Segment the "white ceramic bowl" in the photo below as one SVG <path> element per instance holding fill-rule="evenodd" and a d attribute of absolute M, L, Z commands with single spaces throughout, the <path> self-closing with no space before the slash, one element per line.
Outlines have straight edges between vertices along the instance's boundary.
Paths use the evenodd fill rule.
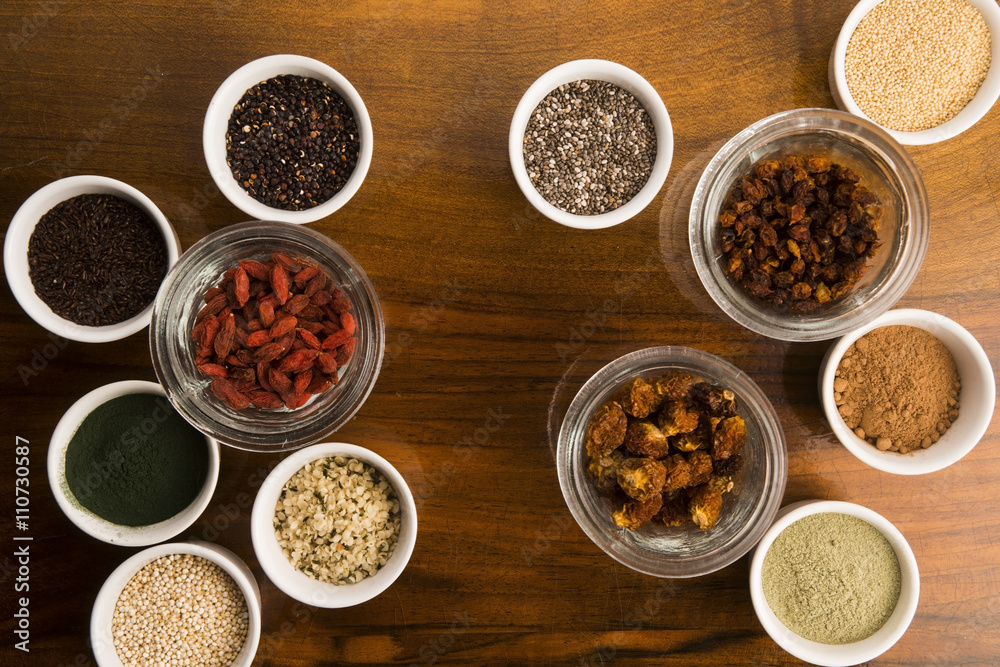
<path fill-rule="evenodd" d="M 388 588 L 403 572 L 413 552 L 417 533 L 417 514 L 414 499 L 404 479 L 397 470 L 382 457 L 362 447 L 343 443 L 321 443 L 298 451 L 284 459 L 267 477 L 258 491 L 251 515 L 251 535 L 255 553 L 264 572 L 278 588 L 291 597 L 311 606 L 330 608 L 341 608 L 357 605 L 375 597 Z M 338 455 L 356 459 L 373 467 L 382 473 L 395 491 L 401 507 L 401 529 L 394 552 L 385 565 L 373 575 L 358 583 L 339 586 L 318 581 L 294 569 L 282 552 L 275 537 L 273 519 L 277 501 L 286 482 L 307 463 L 319 459 Z"/>
<path fill-rule="evenodd" d="M 895 474 L 912 475 L 934 472 L 955 463 L 972 450 L 986 432 L 993 414 L 996 390 L 994 374 L 989 360 L 979 342 L 962 326 L 950 319 L 934 312 L 915 309 L 900 309 L 887 312 L 866 325 L 839 339 L 827 352 L 820 369 L 818 388 L 826 418 L 839 441 L 856 457 L 872 467 Z M 955 360 L 962 385 L 959 400 L 959 416 L 938 442 L 930 447 L 905 454 L 879 450 L 853 433 L 840 415 L 834 400 L 833 384 L 835 373 L 846 350 L 862 336 L 877 328 L 896 325 L 913 326 L 927 331 L 935 336 L 948 348 Z"/>
<path fill-rule="evenodd" d="M 844 667 L 872 660 L 892 647 L 906 631 L 915 613 L 919 596 L 919 573 L 917 563 L 910 546 L 896 527 L 879 514 L 865 507 L 848 502 L 811 500 L 792 504 L 779 511 L 775 522 L 757 545 L 750 564 L 750 589 L 753 607 L 764 629 L 778 645 L 793 656 L 814 664 L 829 667 Z M 866 639 L 853 643 L 838 645 L 824 644 L 805 639 L 788 629 L 772 611 L 764 595 L 761 576 L 764 559 L 773 542 L 782 531 L 793 523 L 808 516 L 820 513 L 839 513 L 862 519 L 880 531 L 894 549 L 899 562 L 901 573 L 901 590 L 895 609 L 882 628 Z"/>
<path fill-rule="evenodd" d="M 1000 7 L 995 0 L 968 0 L 969 4 L 981 13 L 991 34 L 992 64 L 985 80 L 972 100 L 955 117 L 935 127 L 923 131 L 905 132 L 884 128 L 900 143 L 906 145 L 921 145 L 939 142 L 954 137 L 973 126 L 989 111 L 1000 95 Z M 847 48 L 852 35 L 863 18 L 883 0 L 861 0 L 848 16 L 838 36 L 828 64 L 828 76 L 831 92 L 835 102 L 840 109 L 863 117 L 868 118 L 855 101 L 847 83 L 845 68 Z"/>
<path fill-rule="evenodd" d="M 568 62 L 551 69 L 534 82 L 523 95 L 514 112 L 509 133 L 509 156 L 514 177 L 523 194 L 536 209 L 551 220 L 567 226 L 582 229 L 601 229 L 625 222 L 639 213 L 654 199 L 665 181 L 671 163 L 673 150 L 673 136 L 670 118 L 664 103 L 654 88 L 643 77 L 623 65 L 603 60 L 586 59 Z M 584 79 L 606 81 L 627 90 L 640 102 L 652 120 L 656 134 L 657 152 L 651 173 L 645 186 L 627 203 L 612 211 L 597 215 L 578 215 L 561 210 L 548 202 L 532 184 L 525 167 L 523 151 L 523 137 L 532 112 L 544 98 L 558 86 Z"/>
<path fill-rule="evenodd" d="M 137 315 L 117 324 L 102 326 L 84 326 L 69 321 L 54 313 L 36 294 L 29 275 L 28 248 L 30 238 L 40 218 L 59 203 L 77 196 L 87 194 L 110 194 L 132 203 L 146 213 L 162 232 L 167 253 L 167 269 L 176 263 L 182 249 L 175 231 L 166 218 L 153 202 L 135 188 L 117 180 L 100 176 L 83 175 L 64 178 L 48 184 L 37 191 L 22 204 L 13 217 L 8 228 L 4 245 L 4 268 L 8 283 L 19 304 L 36 323 L 58 336 L 75 341 L 93 343 L 108 342 L 122 339 L 144 329 L 151 321 L 153 301 Z"/>
<path fill-rule="evenodd" d="M 347 203 L 359 189 L 369 169 L 373 147 L 373 135 L 370 117 L 360 95 L 346 78 L 330 66 L 311 58 L 295 55 L 274 55 L 255 60 L 243 66 L 228 77 L 217 90 L 208 107 L 203 128 L 203 147 L 208 168 L 215 183 L 230 202 L 253 218 L 300 224 L 310 223 L 330 215 Z M 235 106 L 247 91 L 255 85 L 280 75 L 294 75 L 316 79 L 326 83 L 343 98 L 354 113 L 359 133 L 360 150 L 356 167 L 341 190 L 323 204 L 300 211 L 291 211 L 271 207 L 252 198 L 235 179 L 227 162 L 226 136 L 229 122 Z"/>
<path fill-rule="evenodd" d="M 91 645 L 97 664 L 101 667 L 122 667 L 122 663 L 117 654 L 112 637 L 112 619 L 115 607 L 124 588 L 136 573 L 151 562 L 165 556 L 177 554 L 192 554 L 213 562 L 231 576 L 240 589 L 246 601 L 249 617 L 247 636 L 242 649 L 231 667 L 247 667 L 251 665 L 259 644 L 261 631 L 261 602 L 259 588 L 251 571 L 233 552 L 217 545 L 199 541 L 193 541 L 158 545 L 139 552 L 128 559 L 112 572 L 98 593 L 91 616 L 90 629 Z"/>
<path fill-rule="evenodd" d="M 114 398 L 128 394 L 140 393 L 157 394 L 166 400 L 166 394 L 159 384 L 145 381 L 122 381 L 102 386 L 88 393 L 74 403 L 61 418 L 53 432 L 47 455 L 47 470 L 50 487 L 61 510 L 78 527 L 86 533 L 106 543 L 134 547 L 155 544 L 174 537 L 193 524 L 209 504 L 217 483 L 219 471 L 220 451 L 218 441 L 205 437 L 208 452 L 208 470 L 203 488 L 187 508 L 170 518 L 152 525 L 135 527 L 118 525 L 103 519 L 81 506 L 67 485 L 65 473 L 67 446 L 80 424 L 97 407 Z"/>

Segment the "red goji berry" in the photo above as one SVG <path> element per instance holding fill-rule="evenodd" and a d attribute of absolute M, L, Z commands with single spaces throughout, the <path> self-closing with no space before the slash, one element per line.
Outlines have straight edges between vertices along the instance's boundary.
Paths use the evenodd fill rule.
<path fill-rule="evenodd" d="M 296 333 L 297 335 L 307 347 L 318 350 L 321 346 L 320 342 L 312 332 L 304 328 L 296 328 Z"/>
<path fill-rule="evenodd" d="M 273 325 L 269 328 L 269 335 L 273 338 L 277 339 L 282 337 L 295 329 L 298 321 L 296 317 L 292 316 L 284 316 L 277 319 Z"/>
<path fill-rule="evenodd" d="M 249 299 L 249 278 L 245 270 L 241 266 L 237 271 L 234 279 L 235 289 L 235 295 L 238 302 L 241 306 L 245 305 Z"/>
<path fill-rule="evenodd" d="M 282 407 L 284 402 L 279 395 L 270 390 L 260 389 L 262 390 L 251 391 L 246 394 L 247 399 L 257 408 L 266 409 L 273 409 Z"/>
<path fill-rule="evenodd" d="M 334 350 L 347 342 L 352 336 L 345 330 L 342 329 L 330 335 L 322 342 L 322 350 Z"/>
<path fill-rule="evenodd" d="M 280 394 L 284 394 L 292 391 L 294 387 L 292 380 L 285 374 L 273 368 L 270 368 L 268 374 L 268 380 L 274 390 Z"/>
<path fill-rule="evenodd" d="M 304 393 L 312 381 L 313 373 L 311 370 L 308 369 L 295 375 L 293 382 L 294 389 L 296 393 Z"/>
<path fill-rule="evenodd" d="M 274 338 L 268 330 L 260 330 L 252 333 L 248 336 L 246 344 L 249 347 L 259 347 L 271 341 Z"/>
<path fill-rule="evenodd" d="M 356 322 L 354 317 L 349 312 L 345 312 L 340 315 L 340 323 L 342 328 L 351 335 L 355 334 L 356 326 Z"/>
<path fill-rule="evenodd" d="M 211 363 L 204 363 L 197 366 L 199 371 L 213 378 L 222 378 L 224 379 L 229 377 L 229 373 L 226 368 L 220 365 Z"/>
<path fill-rule="evenodd" d="M 218 378 L 212 380 L 211 387 L 212 392 L 221 400 L 234 409 L 240 410 L 249 407 L 249 402 L 234 386 L 224 379 Z"/>
<path fill-rule="evenodd" d="M 249 275 L 258 280 L 265 281 L 269 281 L 270 277 L 270 270 L 262 263 L 255 260 L 242 260 L 237 263 Z"/>
<path fill-rule="evenodd" d="M 296 373 L 304 371 L 312 366 L 318 354 L 318 351 L 306 348 L 293 351 L 281 360 L 277 368 L 279 372 L 286 373 Z"/>
<path fill-rule="evenodd" d="M 273 293 L 279 304 L 284 305 L 289 297 L 289 280 L 287 272 L 280 265 L 276 265 L 271 271 L 271 284 Z"/>

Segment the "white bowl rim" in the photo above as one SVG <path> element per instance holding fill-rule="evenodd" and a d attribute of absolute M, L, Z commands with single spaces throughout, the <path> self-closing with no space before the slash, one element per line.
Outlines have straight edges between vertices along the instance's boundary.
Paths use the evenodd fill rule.
<path fill-rule="evenodd" d="M 259 588 L 251 571 L 243 561 L 231 551 L 218 545 L 198 540 L 154 545 L 133 555 L 116 568 L 102 586 L 95 600 L 91 615 L 90 626 L 91 646 L 97 663 L 102 667 L 123 667 L 113 644 L 110 623 L 101 619 L 109 619 L 125 586 L 142 567 L 164 556 L 179 554 L 199 556 L 214 563 L 223 569 L 239 587 L 246 601 L 249 620 L 246 638 L 242 650 L 231 667 L 247 667 L 251 665 L 259 644 L 261 631 L 261 602 Z"/>
<path fill-rule="evenodd" d="M 775 643 L 790 654 L 802 660 L 825 667 L 846 667 L 872 660 L 892 647 L 908 629 L 917 608 L 920 588 L 918 564 L 911 548 L 902 533 L 887 519 L 870 508 L 850 502 L 826 500 L 803 500 L 782 508 L 775 521 L 755 548 L 750 564 L 750 590 L 753 607 L 762 626 Z M 848 644 L 830 645 L 812 641 L 798 636 L 777 619 L 764 596 L 762 582 L 762 570 L 764 558 L 777 536 L 793 523 L 805 517 L 821 513 L 838 513 L 856 517 L 867 522 L 883 534 L 895 551 L 900 564 L 901 578 L 900 596 L 892 615 L 876 633 L 863 640 Z"/>
<path fill-rule="evenodd" d="M 27 252 L 29 240 L 40 218 L 59 203 L 83 194 L 110 194 L 119 197 L 141 208 L 161 231 L 167 254 L 167 271 L 177 262 L 181 252 L 181 245 L 175 229 L 156 205 L 138 189 L 119 180 L 97 175 L 78 175 L 62 178 L 49 183 L 36 191 L 24 201 L 15 213 L 8 227 L 4 244 L 4 266 L 8 284 L 15 298 L 24 311 L 40 326 L 62 338 L 79 342 L 100 343 L 123 339 L 147 327 L 151 321 L 153 300 L 141 312 L 129 319 L 115 324 L 100 326 L 79 325 L 57 315 L 36 294 L 29 275 Z"/>
<path fill-rule="evenodd" d="M 415 501 L 404 478 L 386 459 L 366 448 L 342 442 L 324 442 L 298 450 L 288 456 L 270 472 L 258 491 L 251 513 L 251 538 L 258 561 L 267 577 L 286 595 L 311 606 L 327 608 L 341 608 L 353 606 L 370 600 L 388 589 L 404 571 L 412 554 L 416 541 L 418 520 Z M 401 507 L 402 522 L 397 544 L 388 562 L 374 575 L 358 583 L 339 586 L 317 581 L 294 569 L 278 548 L 273 526 L 274 508 L 281 491 L 288 479 L 309 462 L 332 456 L 355 458 L 374 467 L 385 476 L 395 491 Z"/>
<path fill-rule="evenodd" d="M 134 547 L 152 545 L 174 537 L 191 526 L 209 505 L 217 484 L 220 467 L 220 446 L 216 440 L 203 434 L 208 450 L 208 469 L 204 486 L 189 506 L 176 515 L 152 525 L 135 527 L 118 525 L 106 520 L 79 506 L 68 487 L 64 488 L 66 451 L 70 440 L 81 423 L 94 409 L 112 399 L 129 394 L 144 393 L 160 396 L 167 400 L 166 393 L 159 383 L 138 380 L 126 380 L 103 385 L 82 396 L 63 414 L 53 431 L 47 454 L 47 477 L 55 500 L 66 517 L 86 534 L 109 544 Z"/>
<path fill-rule="evenodd" d="M 848 451 L 864 463 L 881 471 L 903 475 L 914 475 L 935 472 L 956 463 L 975 447 L 989 428 L 995 404 L 996 389 L 992 367 L 983 347 L 970 332 L 953 320 L 935 312 L 918 309 L 897 309 L 888 311 L 874 320 L 839 339 L 827 352 L 823 360 L 819 377 L 819 393 L 825 416 L 835 436 Z M 837 368 L 846 350 L 860 338 L 874 329 L 896 325 L 911 326 L 923 329 L 937 336 L 935 328 L 953 336 L 975 361 L 975 366 L 984 381 L 986 392 L 978 400 L 991 407 L 980 411 L 960 413 L 959 419 L 968 419 L 971 423 L 961 444 L 953 444 L 948 434 L 956 434 L 949 429 L 938 442 L 926 450 L 919 450 L 903 455 L 893 452 L 883 452 L 859 438 L 846 425 L 836 408 L 833 398 L 833 382 Z M 948 456 L 941 456 L 940 451 L 948 451 Z"/>
<path fill-rule="evenodd" d="M 923 145 L 940 142 L 955 137 L 973 126 L 987 114 L 1000 96 L 1000 69 L 997 65 L 1000 60 L 1000 9 L 995 0 L 968 0 L 969 4 L 979 11 L 983 17 L 992 36 L 992 63 L 986 78 L 974 97 L 956 116 L 942 124 L 925 130 L 908 132 L 895 130 L 880 125 L 900 143 L 906 145 Z M 868 13 L 884 0 L 860 0 L 848 16 L 839 34 L 830 58 L 828 73 L 830 89 L 839 108 L 872 121 L 861 109 L 851 94 L 846 78 L 846 52 L 851 38 L 859 24 Z"/>
<path fill-rule="evenodd" d="M 625 222 L 641 212 L 657 195 L 668 175 L 673 153 L 673 132 L 669 114 L 658 92 L 643 76 L 623 65 L 602 59 L 580 59 L 561 64 L 544 73 L 523 94 L 512 117 L 508 140 L 508 152 L 514 178 L 523 194 L 533 207 L 551 220 L 566 226 L 581 229 L 602 229 Z M 524 165 L 523 148 L 523 137 L 531 113 L 548 94 L 561 85 L 583 79 L 592 79 L 610 82 L 626 90 L 636 97 L 650 116 L 656 130 L 657 154 L 647 182 L 633 198 L 615 210 L 596 215 L 582 215 L 566 212 L 549 203 L 532 185 Z"/>
<path fill-rule="evenodd" d="M 373 152 L 373 134 L 370 116 L 359 93 L 345 76 L 324 62 L 305 56 L 289 54 L 276 54 L 253 60 L 235 71 L 219 86 L 208 105 L 203 126 L 202 141 L 207 166 L 216 185 L 232 204 L 255 219 L 270 220 L 299 224 L 308 224 L 330 215 L 347 203 L 359 189 L 369 170 Z M 304 210 L 292 211 L 270 207 L 252 198 L 235 180 L 227 163 L 225 141 L 226 127 L 236 104 L 250 87 L 274 77 L 288 74 L 314 78 L 325 82 L 344 99 L 354 114 L 358 129 L 360 148 L 357 165 L 342 188 L 323 204 Z"/>

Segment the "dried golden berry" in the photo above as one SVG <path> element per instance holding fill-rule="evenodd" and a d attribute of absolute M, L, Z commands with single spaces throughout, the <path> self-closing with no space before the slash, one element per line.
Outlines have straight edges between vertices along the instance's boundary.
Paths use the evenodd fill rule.
<path fill-rule="evenodd" d="M 613 513 L 613 519 L 618 526 L 626 528 L 630 530 L 636 530 L 654 517 L 661 508 L 663 500 L 660 494 L 655 495 L 643 501 L 636 501 L 628 503 L 620 510 Z"/>
<path fill-rule="evenodd" d="M 657 459 L 669 455 L 670 443 L 667 437 L 651 422 L 644 420 L 632 421 L 627 428 L 625 438 L 625 447 L 632 455 Z"/>
<path fill-rule="evenodd" d="M 618 402 L 610 402 L 597 409 L 589 421 L 585 444 L 588 455 L 593 458 L 603 456 L 623 445 L 627 424 L 627 417 Z"/>
<path fill-rule="evenodd" d="M 739 452 L 747 442 L 747 431 L 745 422 L 741 416 L 737 415 L 722 420 L 716 428 L 713 438 L 711 454 L 714 459 L 725 459 Z"/>
<path fill-rule="evenodd" d="M 699 413 L 684 400 L 668 400 L 664 404 L 657 417 L 659 427 L 663 434 L 669 437 L 677 434 L 690 432 L 698 426 L 699 420 Z"/>
<path fill-rule="evenodd" d="M 624 460 L 624 456 L 620 451 L 616 450 L 607 455 L 590 459 L 587 467 L 587 471 L 599 488 L 607 490 L 613 489 L 618 485 L 617 478 L 617 471 L 619 467 Z"/>
<path fill-rule="evenodd" d="M 649 458 L 627 458 L 617 467 L 617 477 L 618 483 L 622 490 L 634 499 L 643 501 L 654 495 L 658 495 L 662 490 L 666 476 L 666 469 L 663 463 Z"/>
<path fill-rule="evenodd" d="M 654 390 L 653 386 L 641 378 L 635 378 L 624 388 L 620 401 L 623 411 L 629 415 L 639 418 L 644 418 L 659 408 L 662 402 L 662 397 Z"/>

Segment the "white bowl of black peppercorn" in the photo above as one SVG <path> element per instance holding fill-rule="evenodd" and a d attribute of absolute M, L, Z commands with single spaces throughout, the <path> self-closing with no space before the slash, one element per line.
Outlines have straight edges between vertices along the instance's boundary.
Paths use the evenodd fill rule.
<path fill-rule="evenodd" d="M 265 57 L 246 64 L 228 77 L 217 90 L 208 107 L 203 128 L 203 144 L 207 166 L 217 186 L 232 204 L 256 219 L 303 224 L 314 222 L 331 214 L 346 204 L 360 188 L 370 165 L 373 145 L 371 121 L 361 96 L 347 79 L 329 65 L 308 57 L 282 54 Z M 246 96 L 252 89 L 280 99 L 293 97 L 312 114 L 297 116 L 281 104 L 270 104 L 267 112 L 258 114 L 253 110 L 269 106 L 258 103 L 248 105 Z M 323 100 L 324 109 L 316 109 L 317 85 L 334 94 Z M 231 123 L 239 125 L 230 137 Z M 294 169 L 284 168 L 295 161 Z M 238 136 L 245 144 L 231 139 Z"/>
<path fill-rule="evenodd" d="M 120 181 L 102 176 L 80 175 L 57 180 L 38 190 L 22 204 L 10 221 L 4 245 L 4 269 L 10 287 L 19 304 L 36 323 L 60 337 L 81 342 L 99 343 L 123 339 L 143 329 L 150 323 L 156 288 L 169 269 L 179 258 L 181 247 L 175 230 L 155 204 L 137 189 Z M 84 212 L 77 210 L 61 221 L 64 230 L 60 239 L 51 233 L 53 225 L 59 226 L 60 220 L 51 220 L 44 225 L 38 225 L 53 209 L 67 205 L 73 199 L 85 196 L 112 196 L 116 207 L 106 220 L 90 228 L 91 238 L 70 232 L 81 227 L 72 215 L 89 215 L 100 208 L 90 207 Z M 137 208 L 161 235 L 163 256 L 152 262 L 147 249 L 137 251 L 133 236 L 115 224 L 119 207 Z M 50 236 L 43 251 L 30 251 L 35 230 Z M 47 282 L 57 278 L 63 282 L 59 289 L 47 290 L 39 283 L 42 274 Z M 132 289 L 141 283 L 150 298 L 136 301 Z M 102 267 L 109 274 L 100 280 L 91 273 L 94 266 Z M 159 277 L 142 274 L 148 270 L 163 271 Z"/>

